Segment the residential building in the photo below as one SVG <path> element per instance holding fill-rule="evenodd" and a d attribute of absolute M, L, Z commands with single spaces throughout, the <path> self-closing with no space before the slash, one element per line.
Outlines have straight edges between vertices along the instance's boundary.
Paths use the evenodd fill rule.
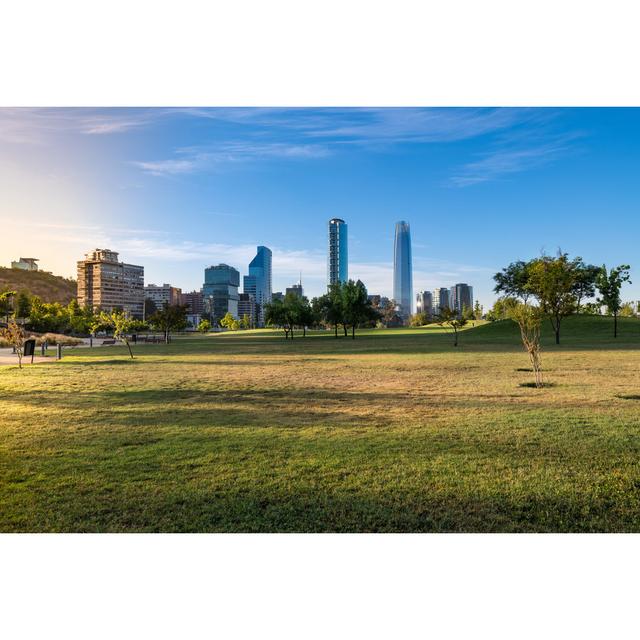
<path fill-rule="evenodd" d="M 20 257 L 18 261 L 11 261 L 11 269 L 17 269 L 29 271 L 38 271 L 38 267 L 37 263 L 39 259 L 33 258 L 26 258 Z"/>
<path fill-rule="evenodd" d="M 158 309 L 162 309 L 164 305 L 172 306 L 181 304 L 182 296 L 181 289 L 166 283 L 160 286 L 153 284 L 146 285 L 144 289 L 145 299 L 151 299 Z"/>
<path fill-rule="evenodd" d="M 418 293 L 416 297 L 416 313 L 425 313 L 429 316 L 433 316 L 433 295 L 431 291 L 424 290 Z"/>
<path fill-rule="evenodd" d="M 412 278 L 412 261 L 410 227 L 408 222 L 401 221 L 396 224 L 395 230 L 394 253 L 393 296 L 398 306 L 398 315 L 405 321 L 407 321 L 412 312 L 413 295 Z"/>
<path fill-rule="evenodd" d="M 244 293 L 251 295 L 255 303 L 255 313 L 250 317 L 255 318 L 256 326 L 264 327 L 264 306 L 272 301 L 272 251 L 268 248 L 264 246 L 258 246 L 256 255 L 253 260 L 249 263 L 249 274 L 243 278 L 243 287 Z"/>
<path fill-rule="evenodd" d="M 337 218 L 332 218 L 328 224 L 328 284 L 330 285 L 339 282 L 346 282 L 348 279 L 348 249 L 347 226 L 344 220 Z"/>
<path fill-rule="evenodd" d="M 445 288 L 436 288 L 433 292 L 433 311 L 434 315 L 440 314 L 442 310 L 446 308 L 450 308 L 449 289 Z"/>
<path fill-rule="evenodd" d="M 301 283 L 299 283 L 286 288 L 285 296 L 286 295 L 293 294 L 301 298 L 305 295 L 304 294 L 303 288 Z"/>
<path fill-rule="evenodd" d="M 238 292 L 240 277 L 238 270 L 226 264 L 222 263 L 205 269 L 205 280 L 202 290 L 205 312 L 210 314 L 212 321 L 217 322 L 229 312 L 234 318 L 238 318 L 238 306 L 239 296 Z"/>
<path fill-rule="evenodd" d="M 118 253 L 107 249 L 97 249 L 85 255 L 85 259 L 77 263 L 77 294 L 79 306 L 85 306 L 110 312 L 117 309 L 124 311 L 131 319 L 144 319 L 144 267 L 125 263 L 118 261 Z"/>
<path fill-rule="evenodd" d="M 195 291 L 180 294 L 180 304 L 187 306 L 187 310 L 189 314 L 197 314 L 202 315 L 204 312 L 204 304 L 202 291 L 193 290 Z"/>
<path fill-rule="evenodd" d="M 277 300 L 282 301 L 284 300 L 284 296 L 283 292 L 273 292 L 272 295 L 272 301 Z"/>
<path fill-rule="evenodd" d="M 239 293 L 238 310 L 238 316 L 241 320 L 246 315 L 249 317 L 252 327 L 256 325 L 258 312 L 256 302 L 252 295 L 248 293 Z"/>

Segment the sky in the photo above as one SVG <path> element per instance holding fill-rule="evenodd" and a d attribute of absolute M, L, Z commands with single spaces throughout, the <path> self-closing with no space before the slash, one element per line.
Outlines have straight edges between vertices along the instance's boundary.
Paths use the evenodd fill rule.
<path fill-rule="evenodd" d="M 42 269 L 75 278 L 76 262 L 95 247 L 119 251 L 121 261 L 145 265 L 145 283 L 169 283 L 186 291 L 202 287 L 205 266 L 226 262 L 245 274 L 259 244 L 273 250 L 273 286 L 277 292 L 301 279 L 307 296 L 320 295 L 326 288 L 327 221 L 334 216 L 346 220 L 349 231 L 349 276 L 364 281 L 370 293 L 391 296 L 394 225 L 400 219 L 410 222 L 412 236 L 414 292 L 465 282 L 473 286 L 476 299 L 488 307 L 494 299 L 492 275 L 512 261 L 563 250 L 598 265 L 632 264 L 632 283 L 623 289 L 623 300 L 640 300 L 640 108 L 229 108 L 0 108 L 0 267 L 22 256 L 39 258 Z"/>

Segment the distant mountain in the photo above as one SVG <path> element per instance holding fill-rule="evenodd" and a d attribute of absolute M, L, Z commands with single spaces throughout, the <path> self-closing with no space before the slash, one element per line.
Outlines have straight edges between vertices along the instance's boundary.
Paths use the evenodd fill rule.
<path fill-rule="evenodd" d="M 25 291 L 32 295 L 36 295 L 46 302 L 59 302 L 66 305 L 77 295 L 77 285 L 75 280 L 65 278 L 40 271 L 29 271 L 0 267 L 0 291 L 6 290 Z"/>

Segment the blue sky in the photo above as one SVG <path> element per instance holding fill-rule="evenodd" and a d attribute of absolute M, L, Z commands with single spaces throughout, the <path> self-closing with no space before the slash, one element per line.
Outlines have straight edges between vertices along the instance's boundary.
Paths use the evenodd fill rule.
<path fill-rule="evenodd" d="M 119 250 L 122 260 L 145 265 L 145 282 L 169 282 L 186 290 L 201 287 L 204 266 L 227 261 L 244 274 L 258 244 L 270 246 L 274 253 L 274 290 L 282 289 L 302 277 L 307 295 L 321 294 L 326 284 L 326 223 L 330 217 L 343 217 L 349 224 L 350 276 L 362 278 L 371 293 L 391 294 L 394 222 L 408 220 L 412 230 L 415 291 L 467 281 L 485 306 L 493 300 L 491 275 L 511 261 L 561 249 L 597 264 L 631 263 L 633 284 L 625 287 L 624 299 L 640 299 L 640 283 L 636 274 L 640 225 L 640 109 L 585 108 L 519 109 L 284 109 L 280 108 L 160 109 L 0 109 L 0 114 L 0 215 L 5 231 L 0 238 L 0 265 L 20 256 L 40 257 L 42 268 L 67 276 L 75 275 L 75 262 L 95 246 Z"/>

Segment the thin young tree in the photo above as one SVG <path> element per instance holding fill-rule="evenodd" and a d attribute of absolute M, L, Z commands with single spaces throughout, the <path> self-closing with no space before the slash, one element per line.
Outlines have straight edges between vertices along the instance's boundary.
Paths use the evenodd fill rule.
<path fill-rule="evenodd" d="M 459 317 L 456 312 L 447 307 L 442 308 L 437 322 L 442 326 L 450 328 L 454 334 L 454 347 L 458 347 L 458 340 L 459 330 L 467 324 L 467 319 L 463 317 Z"/>
<path fill-rule="evenodd" d="M 600 294 L 599 303 L 605 305 L 614 319 L 614 338 L 617 338 L 617 320 L 622 304 L 621 296 L 620 294 L 623 283 L 627 282 L 631 283 L 629 271 L 631 266 L 624 264 L 607 271 L 606 265 L 603 265 L 597 277 L 596 284 Z"/>
<path fill-rule="evenodd" d="M 135 359 L 134 358 L 128 336 L 131 329 L 131 321 L 123 311 L 115 310 L 110 313 L 101 312 L 100 317 L 100 326 L 106 328 L 112 329 L 114 338 L 119 341 L 124 342 L 128 349 L 131 359 Z"/>
<path fill-rule="evenodd" d="M 19 368 L 22 368 L 22 360 L 24 352 L 24 347 L 26 339 L 26 335 L 22 327 L 14 319 L 10 319 L 6 328 L 0 329 L 0 337 L 4 339 L 11 347 L 13 347 L 18 358 Z"/>
<path fill-rule="evenodd" d="M 540 333 L 543 314 L 540 307 L 531 305 L 524 303 L 519 303 L 509 308 L 509 317 L 518 324 L 524 349 L 528 353 L 534 374 L 535 384 L 537 388 L 543 387 L 542 365 L 540 355 Z"/>

